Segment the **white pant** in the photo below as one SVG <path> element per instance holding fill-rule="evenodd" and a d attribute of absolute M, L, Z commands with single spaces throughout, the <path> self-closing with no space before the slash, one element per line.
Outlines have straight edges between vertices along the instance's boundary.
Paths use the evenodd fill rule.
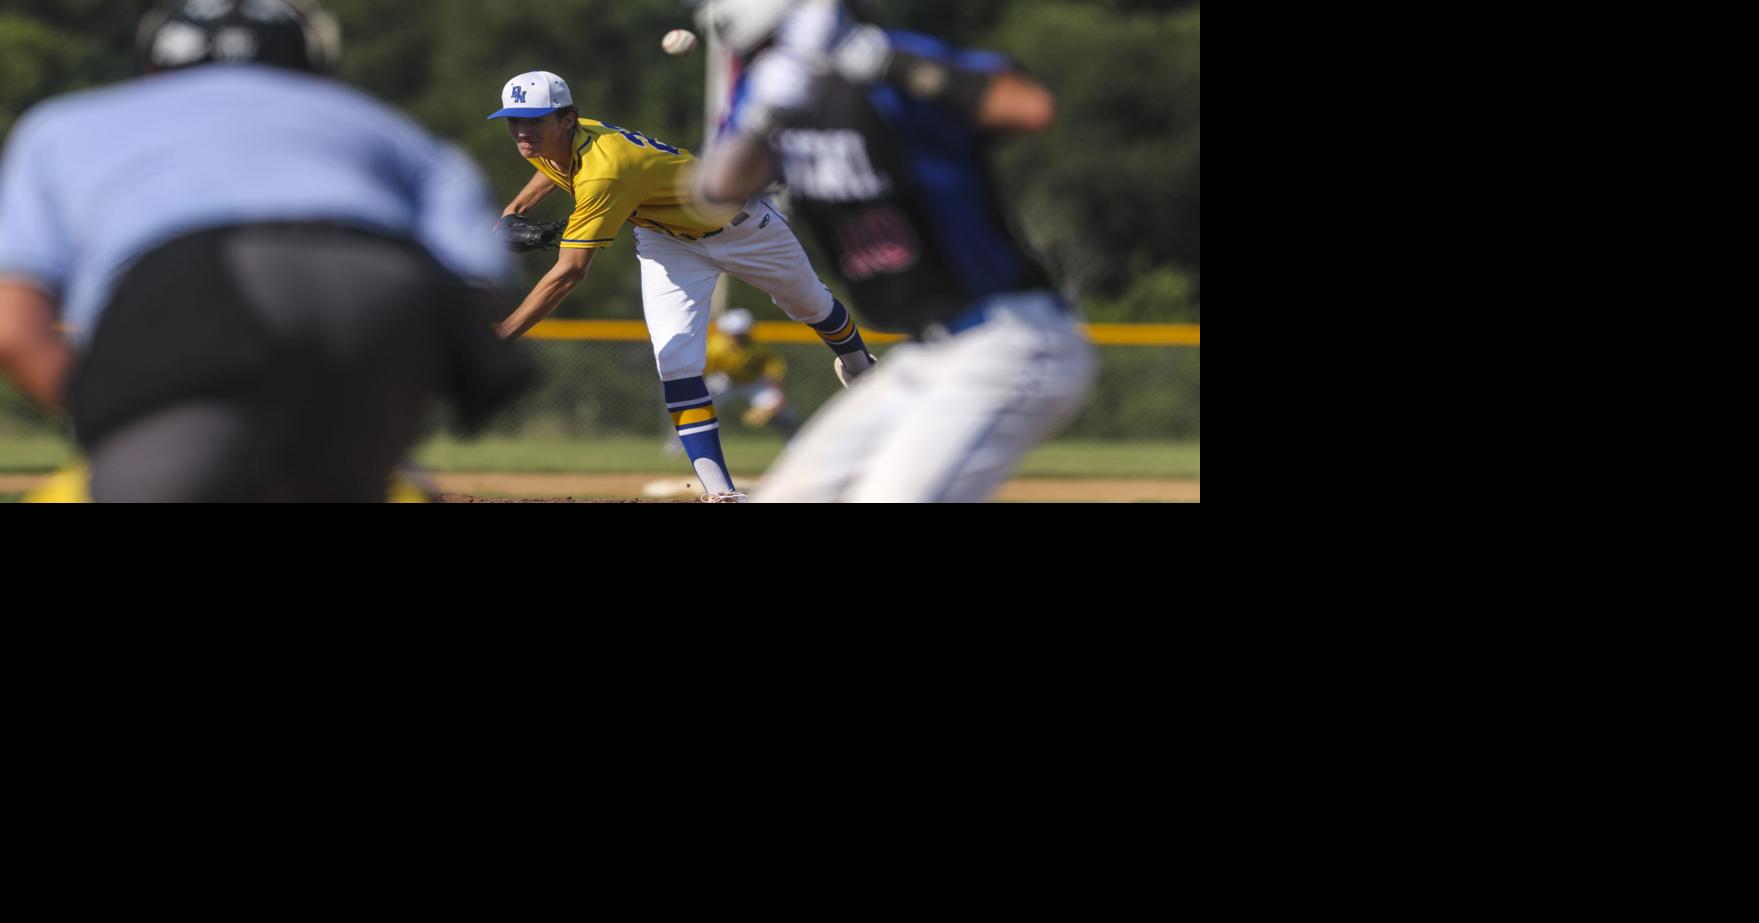
<path fill-rule="evenodd" d="M 707 336 L 713 292 L 723 272 L 764 291 L 791 319 L 810 324 L 825 320 L 832 312 L 833 296 L 820 280 L 790 226 L 766 199 L 748 206 L 749 219 L 707 239 L 689 241 L 640 227 L 635 228 L 636 249 L 642 277 L 644 312 L 662 382 L 701 376 L 706 363 Z"/>
<path fill-rule="evenodd" d="M 983 303 L 984 322 L 959 334 L 932 342 L 901 345 L 888 350 L 875 369 L 819 411 L 767 474 L 753 499 L 765 502 L 977 502 L 988 498 L 1009 475 L 1021 457 L 1067 422 L 1083 404 L 1097 371 L 1094 350 L 1072 315 L 1059 309 L 1060 301 L 1049 292 L 1020 292 L 992 297 Z"/>

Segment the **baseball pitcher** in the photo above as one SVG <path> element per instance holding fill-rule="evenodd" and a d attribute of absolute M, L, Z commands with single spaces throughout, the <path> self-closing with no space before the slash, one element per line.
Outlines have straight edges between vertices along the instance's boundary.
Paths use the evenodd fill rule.
<path fill-rule="evenodd" d="M 633 224 L 643 290 L 643 305 L 667 408 L 710 502 L 742 502 L 746 496 L 736 490 L 722 452 L 714 403 L 704 380 L 711 298 L 721 273 L 730 274 L 767 293 L 789 317 L 812 327 L 835 354 L 834 369 L 845 386 L 874 365 L 855 321 L 819 279 L 785 219 L 765 199 L 748 197 L 714 207 L 700 207 L 690 190 L 696 159 L 688 152 L 633 130 L 579 116 L 566 83 L 554 73 L 538 71 L 516 76 L 502 88 L 502 108 L 488 118 L 505 119 L 517 151 L 536 168 L 530 183 L 503 211 L 504 219 L 520 216 L 558 188 L 571 194 L 574 208 L 560 239 L 557 262 L 499 329 L 503 337 L 517 337 L 549 314 L 584 278 L 596 252 L 612 245 L 623 223 Z"/>

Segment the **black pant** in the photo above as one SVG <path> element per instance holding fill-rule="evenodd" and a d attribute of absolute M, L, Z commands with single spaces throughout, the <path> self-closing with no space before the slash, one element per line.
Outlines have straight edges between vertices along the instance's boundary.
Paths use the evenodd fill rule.
<path fill-rule="evenodd" d="M 481 296 L 409 242 L 330 225 L 291 224 L 236 227 L 194 234 L 162 246 L 138 262 L 120 282 L 69 382 L 69 406 L 76 436 L 90 459 L 95 500 L 383 500 L 388 474 L 421 434 L 435 399 L 448 399 L 459 409 L 461 426 L 472 429 L 526 386 L 536 372 L 524 353 L 497 340 L 475 305 Z"/>

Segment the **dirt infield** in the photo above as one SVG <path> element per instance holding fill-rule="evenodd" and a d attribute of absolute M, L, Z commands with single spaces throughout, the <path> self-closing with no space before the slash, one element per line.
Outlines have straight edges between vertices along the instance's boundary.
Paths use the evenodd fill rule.
<path fill-rule="evenodd" d="M 650 485 L 668 480 L 667 474 L 605 475 L 497 473 L 451 473 L 432 476 L 447 502 L 507 502 L 509 498 L 557 502 L 636 502 Z M 1201 502 L 1201 481 L 1165 479 L 1069 479 L 1023 478 L 1007 483 L 995 499 L 1006 501 L 1052 502 Z M 43 475 L 0 475 L 0 493 L 16 493 L 30 490 L 43 479 Z M 664 502 L 663 498 L 648 498 L 646 502 Z M 738 479 L 743 486 L 752 479 Z"/>
<path fill-rule="evenodd" d="M 665 475 L 591 475 L 482 473 L 437 475 L 434 479 L 445 494 L 462 495 L 455 502 L 470 502 L 467 497 L 515 497 L 571 500 L 643 497 L 646 487 L 669 480 Z M 1004 501 L 1052 502 L 1202 502 L 1200 481 L 1156 479 L 1030 479 L 1017 479 L 1005 485 L 996 499 Z M 755 479 L 735 477 L 742 486 L 753 483 Z"/>

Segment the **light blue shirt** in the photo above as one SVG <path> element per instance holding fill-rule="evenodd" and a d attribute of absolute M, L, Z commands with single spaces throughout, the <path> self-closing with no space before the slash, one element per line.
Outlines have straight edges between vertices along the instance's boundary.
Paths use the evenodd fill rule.
<path fill-rule="evenodd" d="M 464 154 L 389 107 L 340 83 L 276 68 L 248 65 L 205 65 L 48 101 L 32 109 L 17 123 L 0 164 L 0 276 L 23 277 L 59 298 L 63 321 L 77 343 L 89 337 L 120 276 L 142 256 L 177 237 L 215 227 L 261 222 L 332 221 L 413 239 L 455 273 L 474 280 L 504 282 L 511 262 L 491 233 L 495 217 L 483 176 Z"/>

